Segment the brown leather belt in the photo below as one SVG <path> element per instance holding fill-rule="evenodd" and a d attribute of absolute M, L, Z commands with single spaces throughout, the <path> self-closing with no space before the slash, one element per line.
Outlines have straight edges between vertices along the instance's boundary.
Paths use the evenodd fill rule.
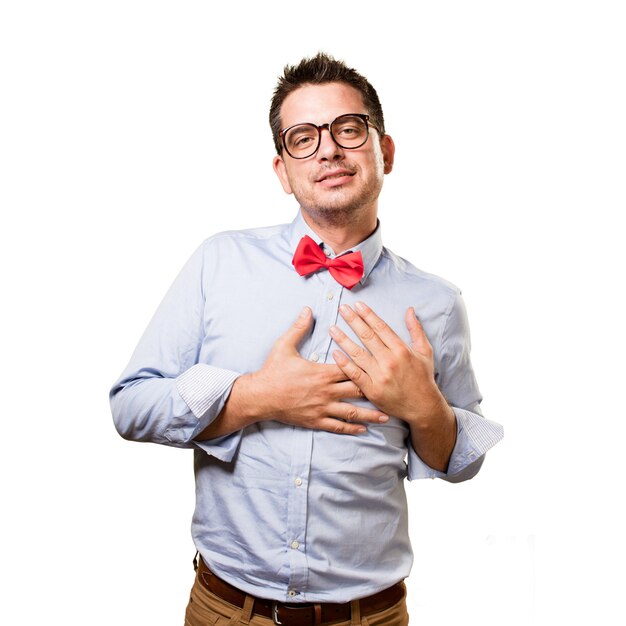
<path fill-rule="evenodd" d="M 341 621 L 349 621 L 351 617 L 351 603 L 338 604 L 332 603 L 310 603 L 290 604 L 254 597 L 254 613 L 272 619 L 276 625 L 291 626 L 312 626 Z M 207 568 L 203 560 L 198 558 L 198 579 L 210 592 L 236 607 L 243 608 L 245 600 L 247 594 L 219 578 Z M 367 597 L 359 599 L 361 616 L 372 614 L 389 608 L 400 601 L 404 596 L 404 587 L 403 583 L 397 583 L 389 588 Z"/>

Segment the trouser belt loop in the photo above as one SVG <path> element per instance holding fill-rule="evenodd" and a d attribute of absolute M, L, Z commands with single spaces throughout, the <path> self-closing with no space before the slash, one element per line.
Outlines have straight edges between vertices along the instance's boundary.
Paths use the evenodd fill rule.
<path fill-rule="evenodd" d="M 317 603 L 315 604 L 314 605 L 314 622 L 315 626 L 317 626 L 322 623 L 322 619 L 321 604 Z"/>
<path fill-rule="evenodd" d="M 254 607 L 255 597 L 248 595 L 246 595 L 242 611 L 241 624 L 249 624 L 253 613 Z"/>
<path fill-rule="evenodd" d="M 361 626 L 360 604 L 360 600 L 352 600 L 351 603 L 351 626 Z"/>

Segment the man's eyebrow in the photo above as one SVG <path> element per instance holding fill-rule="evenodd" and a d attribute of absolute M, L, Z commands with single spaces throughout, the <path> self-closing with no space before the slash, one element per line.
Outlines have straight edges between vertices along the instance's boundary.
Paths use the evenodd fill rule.
<path fill-rule="evenodd" d="M 287 127 L 288 128 L 293 128 L 294 126 L 298 126 L 307 125 L 312 127 L 316 127 L 317 126 L 314 122 L 300 121 L 298 122 L 296 122 Z"/>

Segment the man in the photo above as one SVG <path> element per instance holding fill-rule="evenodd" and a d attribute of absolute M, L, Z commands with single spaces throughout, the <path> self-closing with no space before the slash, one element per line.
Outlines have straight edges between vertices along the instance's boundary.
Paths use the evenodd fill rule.
<path fill-rule="evenodd" d="M 403 582 L 412 564 L 403 479 L 438 477 L 455 482 L 475 476 L 487 450 L 502 437 L 502 428 L 479 415 L 480 394 L 470 365 L 468 328 L 460 293 L 454 286 L 419 270 L 383 247 L 376 210 L 384 176 L 393 170 L 394 143 L 386 131 L 377 92 L 363 76 L 325 54 L 286 68 L 273 97 L 270 119 L 277 151 L 273 167 L 285 191 L 294 195 L 301 208 L 292 224 L 215 235 L 196 251 L 170 289 L 110 396 L 115 422 L 122 437 L 195 449 L 196 507 L 191 531 L 199 553 L 198 572 L 187 610 L 186 624 L 197 626 L 225 619 L 232 623 L 303 625 L 329 623 L 407 624 Z"/>

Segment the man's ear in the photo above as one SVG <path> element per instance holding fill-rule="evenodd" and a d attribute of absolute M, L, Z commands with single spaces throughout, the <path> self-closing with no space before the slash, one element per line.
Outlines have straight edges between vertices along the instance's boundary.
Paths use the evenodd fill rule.
<path fill-rule="evenodd" d="M 384 173 L 387 174 L 391 172 L 393 168 L 395 152 L 395 145 L 390 135 L 384 135 L 380 141 L 384 162 Z"/>
<path fill-rule="evenodd" d="M 273 168 L 280 181 L 282 186 L 284 190 L 287 194 L 291 194 L 292 190 L 291 186 L 289 182 L 285 164 L 283 158 L 278 155 L 273 158 Z"/>

